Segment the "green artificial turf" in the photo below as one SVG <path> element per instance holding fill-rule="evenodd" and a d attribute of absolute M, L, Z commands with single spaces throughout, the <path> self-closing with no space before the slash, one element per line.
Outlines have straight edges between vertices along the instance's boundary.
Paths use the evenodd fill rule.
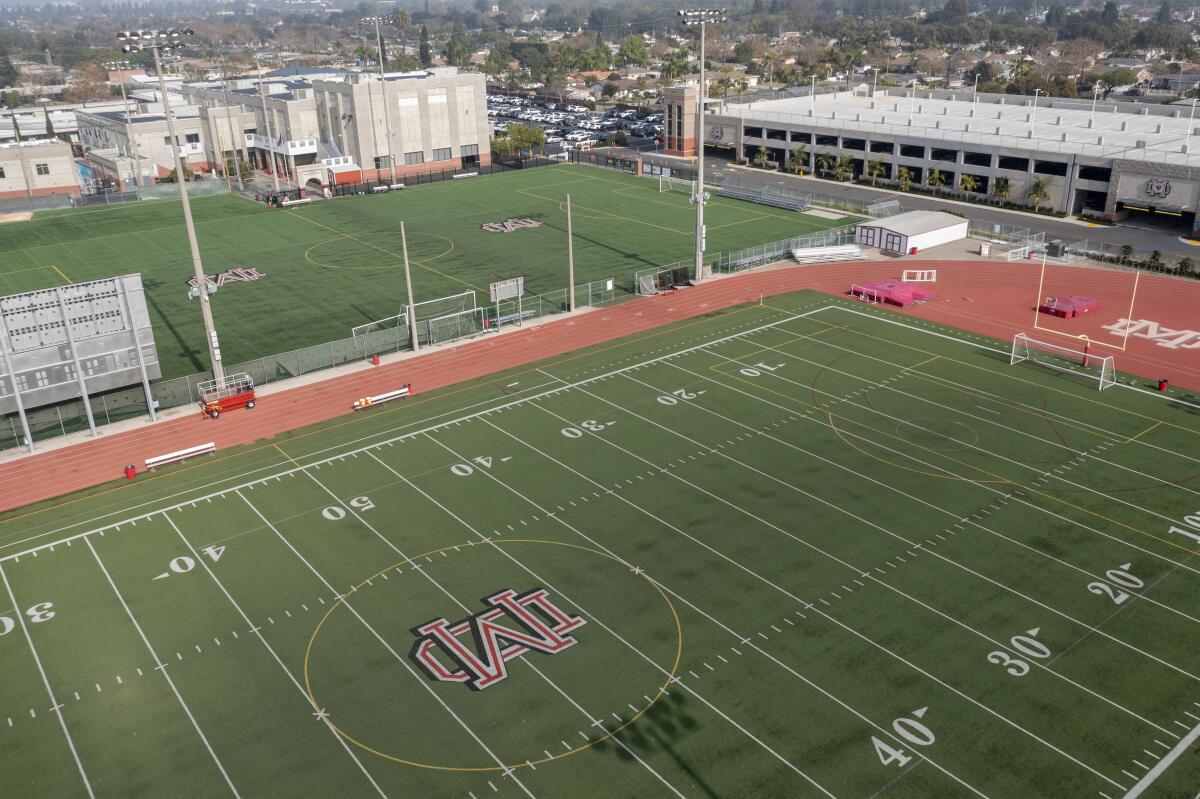
<path fill-rule="evenodd" d="M 400 221 L 406 222 L 415 296 L 422 301 L 470 290 L 486 305 L 490 282 L 524 275 L 527 296 L 560 290 L 567 284 L 565 196 L 572 196 L 577 285 L 611 278 L 626 286 L 626 271 L 659 266 L 691 257 L 695 211 L 684 192 L 659 193 L 657 181 L 588 166 L 562 165 L 416 187 L 384 195 L 349 197 L 286 210 L 270 209 L 237 196 L 200 197 L 192 204 L 205 271 L 209 276 L 235 268 L 256 268 L 266 279 L 226 284 L 213 299 L 213 311 L 227 365 L 351 336 L 351 327 L 395 315 L 405 301 Z M 38 215 L 32 221 L 0 225 L 0 295 L 133 272 L 142 273 L 164 378 L 192 374 L 206 369 L 207 357 L 198 306 L 185 298 L 192 269 L 179 203 L 166 200 Z M 708 251 L 732 251 L 852 222 L 853 216 L 833 220 L 715 196 L 707 208 Z M 484 231 L 480 226 L 517 218 L 536 220 L 541 225 L 505 233 Z"/>
<path fill-rule="evenodd" d="M 1009 366 L 1005 344 L 810 292 L 734 309 L 303 430 L 254 446 L 0 516 L 0 571 L 9 608 L 0 619 L 0 788 L 5 796 L 107 795 L 385 796 L 582 796 L 1117 797 L 1145 782 L 1145 796 L 1190 796 L 1200 776 L 1196 642 L 1200 525 L 1194 480 L 1200 424 L 1182 408 L 1120 386 L 1100 393 L 1091 382 L 1031 363 Z M 416 627 L 439 617 L 454 622 L 483 610 L 483 596 L 542 587 L 562 610 L 586 620 L 563 652 L 520 654 L 507 662 L 508 678 L 480 691 L 423 677 L 410 657 Z"/>

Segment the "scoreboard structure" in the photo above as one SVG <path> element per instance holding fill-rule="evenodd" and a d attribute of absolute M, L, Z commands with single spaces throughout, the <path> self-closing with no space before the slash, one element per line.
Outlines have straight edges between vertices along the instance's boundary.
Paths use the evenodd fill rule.
<path fill-rule="evenodd" d="M 0 413 L 18 413 L 29 449 L 33 448 L 26 413 L 29 409 L 81 398 L 92 434 L 96 433 L 89 395 L 139 383 L 143 385 L 152 421 L 156 415 L 149 381 L 160 377 L 161 373 L 141 279 L 138 273 L 0 297 Z"/>

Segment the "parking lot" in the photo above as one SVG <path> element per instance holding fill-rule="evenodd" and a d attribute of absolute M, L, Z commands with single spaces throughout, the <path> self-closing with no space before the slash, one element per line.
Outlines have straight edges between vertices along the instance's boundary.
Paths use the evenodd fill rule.
<path fill-rule="evenodd" d="M 532 100 L 526 98 L 489 95 L 487 99 L 488 117 L 497 134 L 503 134 L 511 123 L 534 125 L 545 131 L 548 149 L 589 149 L 599 145 L 617 132 L 624 132 L 629 146 L 648 149 L 654 147 L 662 132 L 662 114 L 652 114 L 636 109 L 612 109 L 602 112 L 589 111 L 587 107 L 579 104 Z"/>

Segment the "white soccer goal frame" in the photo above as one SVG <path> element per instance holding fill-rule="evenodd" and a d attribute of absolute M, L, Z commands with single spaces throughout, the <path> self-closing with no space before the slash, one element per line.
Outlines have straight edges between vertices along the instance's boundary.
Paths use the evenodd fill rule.
<path fill-rule="evenodd" d="M 1092 354 L 1085 340 L 1083 347 L 1069 347 L 1033 339 L 1023 332 L 1014 335 L 1010 357 L 1010 365 L 1031 361 L 1054 370 L 1097 382 L 1099 391 L 1116 385 L 1117 379 L 1114 356 Z"/>
<path fill-rule="evenodd" d="M 851 294 L 857 301 L 881 304 L 881 299 L 879 290 L 865 287 L 858 284 L 853 284 L 851 288 Z"/>
<path fill-rule="evenodd" d="M 689 181 L 665 175 L 659 175 L 659 193 L 674 191 L 688 193 L 690 197 L 695 195 L 695 181 Z"/>
<path fill-rule="evenodd" d="M 902 282 L 911 283 L 920 283 L 924 282 L 933 283 L 937 282 L 937 269 L 932 270 L 904 270 L 901 279 Z"/>

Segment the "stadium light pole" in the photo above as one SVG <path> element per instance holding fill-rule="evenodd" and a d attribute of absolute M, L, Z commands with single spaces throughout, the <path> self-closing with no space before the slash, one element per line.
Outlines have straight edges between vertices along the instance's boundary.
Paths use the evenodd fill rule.
<path fill-rule="evenodd" d="M 1188 154 L 1190 147 L 1190 140 L 1193 130 L 1193 123 L 1195 116 L 1197 102 L 1197 98 L 1194 98 L 1192 103 L 1184 146 L 1184 152 Z"/>
<path fill-rule="evenodd" d="M 150 49 L 153 54 L 173 156 L 175 161 L 176 175 L 194 272 L 214 379 L 223 382 L 225 375 L 221 360 L 220 346 L 212 315 L 206 279 L 200 254 L 186 185 L 183 162 L 180 154 L 161 61 L 160 51 L 171 51 L 181 47 L 183 38 L 194 34 L 191 30 L 167 30 L 150 30 L 126 31 L 117 35 L 124 52 L 130 53 Z"/>
<path fill-rule="evenodd" d="M 1094 124 L 1094 117 L 1097 105 L 1098 98 L 1102 85 L 1100 81 L 1096 81 L 1093 88 L 1093 101 L 1089 118 L 1089 128 Z"/>
<path fill-rule="evenodd" d="M 238 156 L 239 148 L 234 131 L 232 116 L 232 106 L 230 100 L 228 88 L 228 75 L 223 58 L 221 62 L 222 74 L 222 86 L 225 106 L 227 126 L 233 152 L 233 159 L 234 169 L 240 191 L 244 191 L 245 187 L 241 175 L 240 164 Z M 240 114 L 242 108 L 239 103 L 238 109 Z"/>
<path fill-rule="evenodd" d="M 705 42 L 706 24 L 711 23 L 719 23 L 725 21 L 725 9 L 691 9 L 678 11 L 685 25 L 700 25 L 700 41 L 699 64 L 700 70 L 696 114 L 697 178 L 696 187 L 692 200 L 696 207 L 695 238 L 695 274 L 694 281 L 698 283 L 703 280 L 703 257 L 705 246 L 704 207 L 707 198 L 704 189 L 704 114 L 706 87 Z"/>
<path fill-rule="evenodd" d="M 391 184 L 396 184 L 394 148 L 386 92 L 386 81 L 384 65 L 384 52 L 382 47 L 381 24 L 388 24 L 390 20 L 381 20 L 379 16 L 361 18 L 361 24 L 367 24 L 373 22 L 377 40 L 377 46 L 379 57 L 379 73 L 381 81 L 381 88 L 386 140 Z"/>
<path fill-rule="evenodd" d="M 568 311 L 572 312 L 576 309 L 575 304 L 575 286 L 573 252 L 573 238 L 571 204 L 570 194 L 566 194 L 567 235 L 568 263 Z"/>

